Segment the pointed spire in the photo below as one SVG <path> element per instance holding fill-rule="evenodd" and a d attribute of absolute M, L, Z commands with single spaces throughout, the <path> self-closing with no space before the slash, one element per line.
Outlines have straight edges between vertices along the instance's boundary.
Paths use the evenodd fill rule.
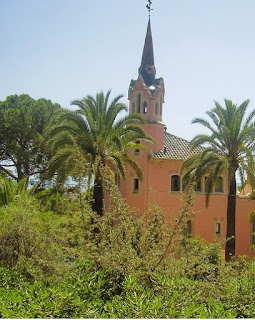
<path fill-rule="evenodd" d="M 139 69 L 139 75 L 141 75 L 144 81 L 147 86 L 151 86 L 154 82 L 156 73 L 156 70 L 154 64 L 154 59 L 153 46 L 152 35 L 151 31 L 150 18 L 149 18 L 146 36 L 145 39 L 144 47 L 143 52 L 141 63 L 141 65 Z"/>

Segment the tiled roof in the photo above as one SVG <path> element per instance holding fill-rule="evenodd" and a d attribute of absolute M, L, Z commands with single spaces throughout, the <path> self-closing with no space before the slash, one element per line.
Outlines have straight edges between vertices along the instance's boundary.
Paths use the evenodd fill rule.
<path fill-rule="evenodd" d="M 202 150 L 203 149 L 199 149 L 191 150 L 190 142 L 186 140 L 173 135 L 169 133 L 165 132 L 164 135 L 164 149 L 158 152 L 153 154 L 154 159 L 155 158 L 162 159 L 173 159 L 184 160 Z"/>

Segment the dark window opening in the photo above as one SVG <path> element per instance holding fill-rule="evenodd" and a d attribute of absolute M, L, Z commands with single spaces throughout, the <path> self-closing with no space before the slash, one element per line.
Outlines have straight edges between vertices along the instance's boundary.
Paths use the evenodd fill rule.
<path fill-rule="evenodd" d="M 177 175 L 173 175 L 171 178 L 171 191 L 180 191 L 180 177 Z"/>
<path fill-rule="evenodd" d="M 137 112 L 140 113 L 141 113 L 141 94 L 138 94 L 137 99 Z"/>
<path fill-rule="evenodd" d="M 134 179 L 133 189 L 133 193 L 138 193 L 139 191 L 139 179 L 135 178 L 137 179 Z"/>
<path fill-rule="evenodd" d="M 215 234 L 217 235 L 220 235 L 221 233 L 221 223 L 217 222 L 215 228 L 216 226 L 215 230 Z"/>

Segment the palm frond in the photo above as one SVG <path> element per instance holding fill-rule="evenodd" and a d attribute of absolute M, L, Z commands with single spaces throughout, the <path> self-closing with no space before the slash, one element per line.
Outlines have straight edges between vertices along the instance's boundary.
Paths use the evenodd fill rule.
<path fill-rule="evenodd" d="M 0 177 L 0 205 L 6 205 L 10 203 L 13 199 L 15 194 L 15 191 L 14 182 L 6 178 Z"/>
<path fill-rule="evenodd" d="M 127 156 L 123 156 L 123 158 L 124 162 L 128 164 L 135 172 L 138 178 L 142 181 L 143 179 L 143 175 L 141 169 L 137 163 L 131 158 Z"/>

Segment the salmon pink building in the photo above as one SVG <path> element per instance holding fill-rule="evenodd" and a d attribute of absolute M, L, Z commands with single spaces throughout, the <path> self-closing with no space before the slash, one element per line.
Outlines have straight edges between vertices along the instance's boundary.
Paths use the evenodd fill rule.
<path fill-rule="evenodd" d="M 181 207 L 181 200 L 184 188 L 180 171 L 183 161 L 192 155 L 189 142 L 168 132 L 162 117 L 162 113 L 164 106 L 164 95 L 165 91 L 163 78 L 156 78 L 156 70 L 154 62 L 153 44 L 152 37 L 150 19 L 149 19 L 142 57 L 137 80 L 131 80 L 128 93 L 129 105 L 129 114 L 140 114 L 145 120 L 144 130 L 157 141 L 155 145 L 150 145 L 153 154 L 149 155 L 143 150 L 134 150 L 133 157 L 143 171 L 143 179 L 141 182 L 131 168 L 127 168 L 126 180 L 120 180 L 120 188 L 129 205 L 138 209 L 142 212 L 146 211 L 150 198 L 150 190 L 152 189 L 158 204 L 163 210 L 177 214 Z M 216 239 L 224 239 L 226 235 L 227 191 L 227 180 L 222 176 L 214 187 L 214 191 L 211 196 L 208 209 L 205 205 L 205 200 L 204 183 L 203 179 L 197 184 L 195 192 L 195 203 L 193 207 L 195 214 L 189 218 L 187 227 L 192 235 L 201 237 L 212 243 Z M 251 199 L 249 195 L 237 195 L 236 230 L 236 254 L 239 255 L 255 256 L 252 247 L 254 240 L 253 232 L 255 231 L 254 224 L 249 221 L 249 213 L 255 209 L 255 201 Z"/>

